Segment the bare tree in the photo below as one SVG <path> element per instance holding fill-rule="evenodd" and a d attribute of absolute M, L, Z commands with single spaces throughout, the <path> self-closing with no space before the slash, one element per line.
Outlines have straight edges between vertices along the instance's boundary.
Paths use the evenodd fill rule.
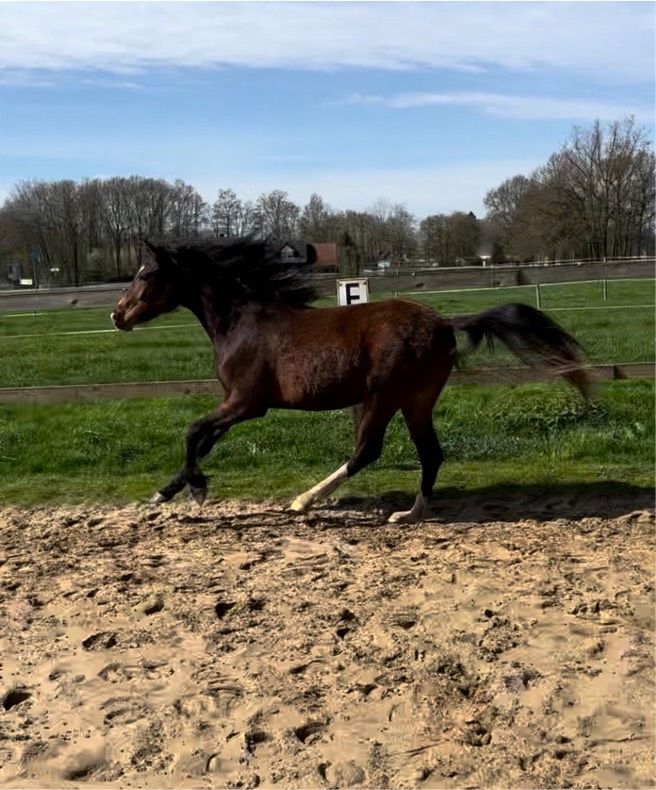
<path fill-rule="evenodd" d="M 347 210 L 340 217 L 340 241 L 346 237 L 350 238 L 350 246 L 357 251 L 357 259 L 362 264 L 372 263 L 380 258 L 381 252 L 381 245 L 379 236 L 377 232 L 376 220 L 367 212 L 359 212 Z"/>
<path fill-rule="evenodd" d="M 607 258 L 612 256 L 638 254 L 653 248 L 654 206 L 654 158 L 646 131 L 637 125 L 632 117 L 603 126 L 598 120 L 588 129 L 576 127 L 563 147 L 529 178 L 518 176 L 505 182 L 487 195 L 485 201 L 490 222 L 496 227 L 499 241 L 515 256 L 536 258 L 567 257 Z"/>
<path fill-rule="evenodd" d="M 313 193 L 304 208 L 299 221 L 299 229 L 301 234 L 305 239 L 316 242 L 336 241 L 335 237 L 334 214 L 328 205 L 326 205 L 322 197 L 317 193 Z"/>
<path fill-rule="evenodd" d="M 291 239 L 296 237 L 298 230 L 298 223 L 300 211 L 298 206 L 289 199 L 288 193 L 281 190 L 273 190 L 272 192 L 262 194 L 258 199 L 255 206 L 256 217 L 255 221 L 258 229 L 263 235 L 270 235 L 279 239 Z"/>
<path fill-rule="evenodd" d="M 444 214 L 437 214 L 426 217 L 420 224 L 420 242 L 423 255 L 427 258 L 438 262 L 442 264 L 446 264 L 452 261 L 452 250 L 448 216 Z"/>
<path fill-rule="evenodd" d="M 392 257 L 398 260 L 406 260 L 416 252 L 417 246 L 417 236 L 414 218 L 402 204 L 395 204 L 389 214 L 385 223 L 385 230 Z"/>
<path fill-rule="evenodd" d="M 120 277 L 122 273 L 122 260 L 123 246 L 129 231 L 130 213 L 130 204 L 126 179 L 115 177 L 102 182 L 101 194 L 102 212 L 108 236 L 113 248 L 115 267 L 115 276 Z"/>
<path fill-rule="evenodd" d="M 171 235 L 179 237 L 198 237 L 208 223 L 208 207 L 194 187 L 176 179 L 173 185 L 169 207 L 169 231 Z"/>
<path fill-rule="evenodd" d="M 211 219 L 212 229 L 216 237 L 241 235 L 241 218 L 243 211 L 242 201 L 238 197 L 236 193 L 231 189 L 220 189 L 217 198 L 213 204 L 211 210 Z"/>
<path fill-rule="evenodd" d="M 481 236 L 481 230 L 479 222 L 473 213 L 455 212 L 450 215 L 441 214 L 428 216 L 420 225 L 420 234 L 421 248 L 425 257 L 436 261 L 442 265 L 453 265 L 457 258 L 473 257 L 477 254 Z"/>
<path fill-rule="evenodd" d="M 498 188 L 488 191 L 483 201 L 487 211 L 487 217 L 494 227 L 499 238 L 504 244 L 509 245 L 513 224 L 516 218 L 519 207 L 524 197 L 531 186 L 531 179 L 522 175 L 517 175 L 505 180 Z"/>
<path fill-rule="evenodd" d="M 144 250 L 143 241 L 149 238 L 161 238 L 165 233 L 166 224 L 173 197 L 171 187 L 163 180 L 131 176 L 125 185 L 128 207 L 128 231 L 130 249 L 138 268 L 141 264 Z"/>
<path fill-rule="evenodd" d="M 54 251 L 54 247 L 51 230 L 54 225 L 54 221 L 51 214 L 47 191 L 43 182 L 25 181 L 17 184 L 12 191 L 3 209 L 3 213 L 11 221 L 17 232 L 17 236 L 20 240 L 21 256 L 25 262 L 29 261 L 36 267 L 39 262 L 47 269 L 52 268 L 52 258 Z"/>
<path fill-rule="evenodd" d="M 35 272 L 41 269 L 39 279 L 48 278 L 56 271 L 62 271 L 67 280 L 77 285 L 80 281 L 80 265 L 84 247 L 85 221 L 83 213 L 84 204 L 81 198 L 82 188 L 71 180 L 52 182 L 23 182 L 17 186 L 4 209 L 13 219 L 16 227 L 20 228 L 24 241 L 23 246 Z"/>
<path fill-rule="evenodd" d="M 80 281 L 80 265 L 85 227 L 81 189 L 76 183 L 70 180 L 62 180 L 51 185 L 53 196 L 54 211 L 60 225 L 62 237 L 62 261 L 69 262 L 72 267 L 72 280 L 74 285 L 78 285 Z"/>

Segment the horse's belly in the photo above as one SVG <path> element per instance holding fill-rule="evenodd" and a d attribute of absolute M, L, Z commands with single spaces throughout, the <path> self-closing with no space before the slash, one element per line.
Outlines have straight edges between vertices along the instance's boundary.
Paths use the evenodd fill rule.
<path fill-rule="evenodd" d="M 347 408 L 358 404 L 366 400 L 367 396 L 366 390 L 362 389 L 348 388 L 341 388 L 338 390 L 327 390 L 320 393 L 304 393 L 303 396 L 296 399 L 287 399 L 283 407 L 297 409 L 312 411 L 320 411 Z"/>
<path fill-rule="evenodd" d="M 306 360 L 304 365 L 279 366 L 277 373 L 282 407 L 315 410 L 321 410 L 342 408 L 362 402 L 367 396 L 367 372 L 358 353 L 347 359 L 342 355 L 327 350 Z"/>

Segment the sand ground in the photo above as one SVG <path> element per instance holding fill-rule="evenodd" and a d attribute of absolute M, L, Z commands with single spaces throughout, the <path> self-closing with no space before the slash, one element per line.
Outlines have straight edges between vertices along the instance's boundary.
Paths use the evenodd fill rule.
<path fill-rule="evenodd" d="M 215 503 L 200 512 L 187 503 L 158 510 L 126 508 L 6 509 L 0 512 L 0 784 L 27 787 L 409 787 L 654 787 L 654 517 L 641 503 L 614 503 L 605 513 L 574 500 L 554 518 L 546 502 L 543 518 L 508 519 L 507 512 L 523 513 L 522 503 L 442 504 L 435 518 L 420 526 L 386 525 L 387 509 L 346 503 L 296 517 L 278 504 Z"/>

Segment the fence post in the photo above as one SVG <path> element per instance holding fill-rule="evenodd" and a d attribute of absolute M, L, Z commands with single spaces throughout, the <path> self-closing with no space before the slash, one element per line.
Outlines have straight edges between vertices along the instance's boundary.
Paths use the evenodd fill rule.
<path fill-rule="evenodd" d="M 541 284 L 537 283 L 536 282 L 535 289 L 536 301 L 536 305 L 537 309 L 541 309 L 540 285 Z"/>
<path fill-rule="evenodd" d="M 603 302 L 607 302 L 608 298 L 607 287 L 607 278 L 604 278 L 602 282 L 602 286 Z"/>

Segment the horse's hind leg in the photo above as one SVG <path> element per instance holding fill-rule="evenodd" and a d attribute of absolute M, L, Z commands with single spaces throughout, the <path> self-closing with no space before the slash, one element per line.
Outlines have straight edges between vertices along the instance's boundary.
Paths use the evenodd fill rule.
<path fill-rule="evenodd" d="M 367 465 L 374 462 L 380 457 L 386 429 L 396 409 L 376 397 L 357 407 L 359 419 L 357 431 L 356 451 L 350 460 L 312 488 L 297 497 L 291 504 L 290 508 L 297 512 L 304 512 L 316 501 L 327 496 L 333 491 L 345 480 L 354 475 Z"/>
<path fill-rule="evenodd" d="M 364 406 L 362 403 L 356 405 L 351 408 L 351 412 L 353 424 L 354 439 L 357 449 L 357 445 L 359 436 L 360 425 L 364 411 Z"/>
<path fill-rule="evenodd" d="M 428 507 L 439 468 L 443 460 L 443 453 L 433 426 L 432 417 L 433 402 L 425 402 L 407 407 L 402 410 L 413 441 L 417 450 L 422 469 L 420 490 L 410 511 L 395 512 L 389 517 L 389 522 L 396 523 L 414 523 L 422 520 Z"/>

